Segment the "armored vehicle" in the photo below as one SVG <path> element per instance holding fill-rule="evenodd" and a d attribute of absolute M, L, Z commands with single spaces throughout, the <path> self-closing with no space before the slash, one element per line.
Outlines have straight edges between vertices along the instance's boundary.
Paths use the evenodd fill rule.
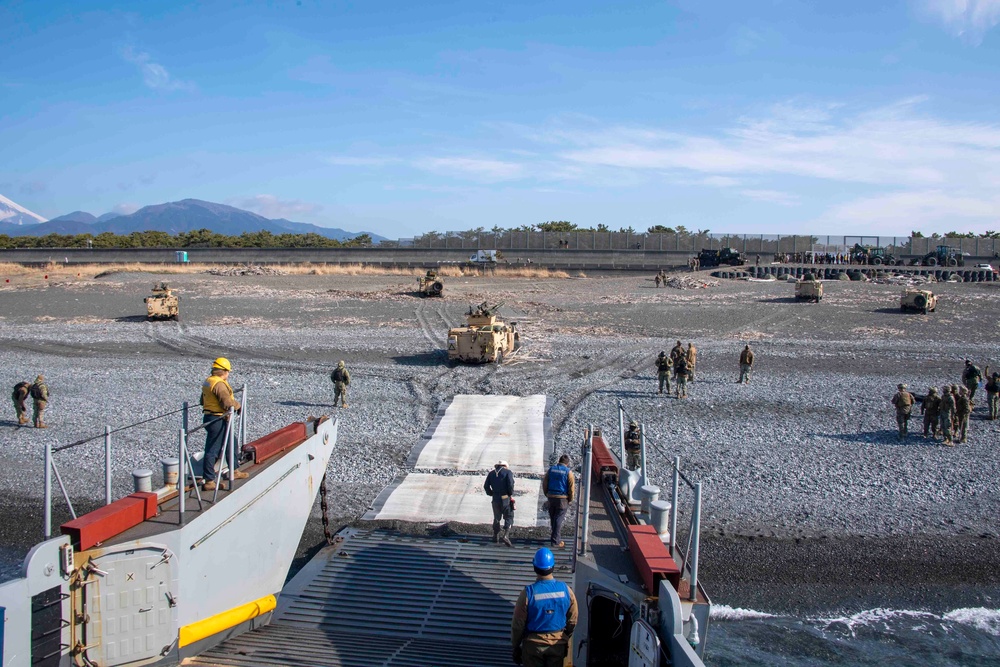
<path fill-rule="evenodd" d="M 435 269 L 428 269 L 425 276 L 419 278 L 418 283 L 418 289 L 422 297 L 433 296 L 443 296 L 443 280 L 438 275 Z"/>
<path fill-rule="evenodd" d="M 965 266 L 965 261 L 964 256 L 960 248 L 956 248 L 945 245 L 938 245 L 934 251 L 926 254 L 923 258 L 914 260 L 914 265 L 927 266 Z"/>
<path fill-rule="evenodd" d="M 936 311 L 937 297 L 930 290 L 924 290 L 908 288 L 902 292 L 901 299 L 901 310 L 904 312 L 912 311 L 926 313 Z"/>
<path fill-rule="evenodd" d="M 795 283 L 795 299 L 801 301 L 808 301 L 819 302 L 823 295 L 823 284 L 810 273 L 803 276 L 803 278 Z"/>
<path fill-rule="evenodd" d="M 153 287 L 151 296 L 145 297 L 144 301 L 147 307 L 147 319 L 168 319 L 179 320 L 179 298 L 175 295 L 165 282 L 160 282 Z"/>
<path fill-rule="evenodd" d="M 699 260 L 699 266 L 702 268 L 708 268 L 723 265 L 737 266 L 744 265 L 746 261 L 743 254 L 733 248 L 723 248 L 720 250 L 702 249 L 698 256 Z"/>
<path fill-rule="evenodd" d="M 497 313 L 502 303 L 490 307 L 486 301 L 475 307 L 470 307 L 467 317 L 467 326 L 449 329 L 447 347 L 449 363 L 465 362 L 470 363 L 502 363 L 505 356 L 513 352 L 520 339 L 514 322 L 506 323 L 498 319 Z"/>

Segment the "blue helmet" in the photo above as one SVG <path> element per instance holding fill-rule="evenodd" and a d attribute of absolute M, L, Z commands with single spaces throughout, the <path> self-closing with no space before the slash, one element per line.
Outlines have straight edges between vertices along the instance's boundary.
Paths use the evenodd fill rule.
<path fill-rule="evenodd" d="M 533 565 L 535 569 L 542 570 L 549 570 L 554 569 L 555 563 L 554 555 L 550 549 L 544 547 L 537 550 L 533 559 Z"/>

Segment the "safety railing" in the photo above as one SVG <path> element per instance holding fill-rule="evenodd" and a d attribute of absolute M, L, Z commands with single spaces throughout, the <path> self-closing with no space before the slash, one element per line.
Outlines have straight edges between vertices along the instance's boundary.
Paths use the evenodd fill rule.
<path fill-rule="evenodd" d="M 182 425 L 179 431 L 178 460 L 179 472 L 178 484 L 179 508 L 178 524 L 183 524 L 184 517 L 187 480 L 195 481 L 195 474 L 191 457 L 187 447 L 188 436 L 204 428 L 214 421 L 225 419 L 227 423 L 223 451 L 219 461 L 227 462 L 230 473 L 230 490 L 235 486 L 235 459 L 237 452 L 247 441 L 247 417 L 248 391 L 245 383 L 236 393 L 241 395 L 241 411 L 237 414 L 231 408 L 229 414 L 189 428 L 189 404 L 185 401 L 180 409 L 161 414 L 130 424 L 112 429 L 110 425 L 105 425 L 104 433 L 53 447 L 51 442 L 45 443 L 43 481 L 44 535 L 47 540 L 52 534 L 53 489 L 52 484 L 53 477 L 57 483 L 72 517 L 76 519 L 77 515 L 55 459 L 54 454 L 102 440 L 104 445 L 104 505 L 112 504 L 112 470 L 113 460 L 112 435 L 175 415 L 182 414 Z M 202 501 L 198 487 L 194 484 L 194 491 L 201 510 Z M 217 484 L 213 503 L 217 498 L 219 484 Z"/>

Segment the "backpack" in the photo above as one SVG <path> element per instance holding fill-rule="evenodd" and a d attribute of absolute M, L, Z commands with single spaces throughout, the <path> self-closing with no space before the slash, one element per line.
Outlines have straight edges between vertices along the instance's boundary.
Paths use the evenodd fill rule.
<path fill-rule="evenodd" d="M 15 385 L 13 389 L 12 396 L 17 400 L 23 400 L 28 397 L 30 390 L 30 384 L 26 382 L 20 382 Z"/>
<path fill-rule="evenodd" d="M 343 382 L 345 381 L 345 373 L 344 369 L 338 368 L 331 373 L 331 379 L 334 383 Z"/>
<path fill-rule="evenodd" d="M 45 400 L 44 396 L 41 389 L 41 385 L 37 384 L 32 384 L 30 387 L 30 394 L 33 399 L 40 400 Z"/>

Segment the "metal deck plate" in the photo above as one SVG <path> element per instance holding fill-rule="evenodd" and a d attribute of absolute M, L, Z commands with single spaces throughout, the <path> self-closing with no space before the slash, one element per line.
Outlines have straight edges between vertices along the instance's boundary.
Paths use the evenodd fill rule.
<path fill-rule="evenodd" d="M 284 589 L 272 625 L 239 636 L 191 660 L 187 664 L 259 667 L 283 665 L 346 666 L 510 665 L 510 622 L 515 600 L 524 586 L 534 580 L 530 561 L 539 544 L 515 544 L 514 548 L 499 546 L 482 537 L 414 537 L 378 530 L 352 533 L 339 545 L 322 550 Z M 556 577 L 570 584 L 571 551 L 558 549 Z"/>

